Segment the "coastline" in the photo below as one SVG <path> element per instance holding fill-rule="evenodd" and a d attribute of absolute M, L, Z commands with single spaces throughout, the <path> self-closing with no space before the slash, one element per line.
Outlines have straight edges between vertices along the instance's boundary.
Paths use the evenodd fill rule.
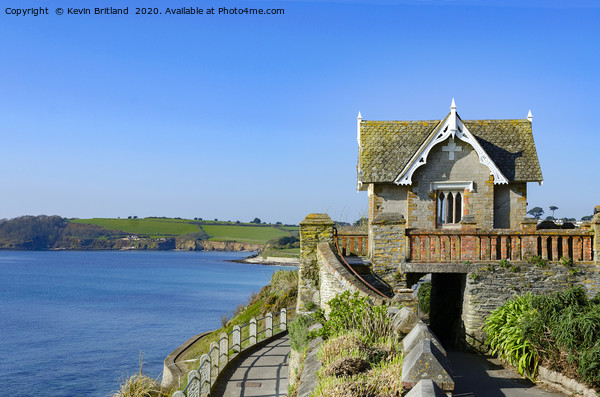
<path fill-rule="evenodd" d="M 263 258 L 258 254 L 254 254 L 242 259 L 230 260 L 233 262 L 251 264 L 255 264 L 277 266 L 299 266 L 299 258 L 270 257 Z"/>

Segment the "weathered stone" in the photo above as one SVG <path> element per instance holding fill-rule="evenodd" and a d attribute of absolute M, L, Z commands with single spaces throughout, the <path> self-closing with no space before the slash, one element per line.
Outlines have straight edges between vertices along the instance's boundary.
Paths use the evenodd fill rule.
<path fill-rule="evenodd" d="M 408 335 L 411 331 L 420 320 L 413 310 L 403 307 L 398 312 L 393 315 L 392 319 L 392 323 L 396 330 Z M 390 312 L 388 309 L 388 315 Z"/>
<path fill-rule="evenodd" d="M 414 388 L 421 379 L 431 379 L 442 389 L 446 391 L 450 391 L 454 389 L 454 382 L 449 374 L 449 364 L 446 358 L 431 340 L 421 340 L 404 358 L 402 373 L 402 386 L 408 389 Z"/>
<path fill-rule="evenodd" d="M 328 243 L 319 243 L 317 247 L 320 287 L 320 307 L 328 314 L 330 310 L 328 303 L 331 299 L 345 291 L 352 293 L 356 292 L 361 296 L 367 297 L 373 303 L 379 305 L 387 301 L 387 297 L 378 294 L 361 281 L 339 262 Z"/>
<path fill-rule="evenodd" d="M 317 374 L 322 365 L 317 356 L 318 351 L 323 341 L 320 337 L 312 340 L 307 348 L 306 356 L 304 364 L 304 368 L 300 378 L 302 383 L 299 386 L 297 396 L 300 397 L 309 397 L 319 382 Z"/>
<path fill-rule="evenodd" d="M 379 213 L 372 222 L 369 232 L 370 250 L 374 273 L 388 283 L 393 285 L 397 280 L 394 279 L 398 270 L 398 267 L 406 258 L 405 246 L 406 242 L 405 232 L 406 226 L 406 221 L 402 215 L 398 213 Z M 401 277 L 400 282 L 405 281 Z"/>
<path fill-rule="evenodd" d="M 405 354 L 409 354 L 421 341 L 426 340 L 430 340 L 444 356 L 448 355 L 438 339 L 431 331 L 428 326 L 423 323 L 419 321 L 412 329 L 408 334 L 403 340 L 403 347 Z"/>
<path fill-rule="evenodd" d="M 405 397 L 447 397 L 446 393 L 431 379 L 423 379 L 418 382 L 416 386 L 411 389 L 406 395 Z"/>
<path fill-rule="evenodd" d="M 298 273 L 298 287 L 297 314 L 309 313 L 318 308 L 320 304 L 319 277 L 319 269 L 317 255 L 317 245 L 321 242 L 333 243 L 333 229 L 334 223 L 327 214 L 309 214 L 300 224 L 300 257 Z"/>

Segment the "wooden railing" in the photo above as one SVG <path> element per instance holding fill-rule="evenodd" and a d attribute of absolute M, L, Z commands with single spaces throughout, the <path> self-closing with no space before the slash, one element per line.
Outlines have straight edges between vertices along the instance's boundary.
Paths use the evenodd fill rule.
<path fill-rule="evenodd" d="M 337 245 L 342 256 L 349 256 L 353 255 L 360 256 L 366 256 L 368 252 L 368 237 L 367 233 L 356 233 L 338 232 L 336 237 L 337 239 Z"/>
<path fill-rule="evenodd" d="M 568 257 L 574 262 L 589 262 L 593 260 L 593 233 L 587 230 L 550 230 L 528 231 L 501 230 L 485 231 L 469 231 L 436 229 L 432 230 L 414 229 L 407 229 L 406 233 L 408 245 L 407 253 L 407 260 L 413 262 L 487 261 L 503 260 L 524 261 L 533 256 L 537 256 L 550 261 L 558 261 L 564 257 Z"/>

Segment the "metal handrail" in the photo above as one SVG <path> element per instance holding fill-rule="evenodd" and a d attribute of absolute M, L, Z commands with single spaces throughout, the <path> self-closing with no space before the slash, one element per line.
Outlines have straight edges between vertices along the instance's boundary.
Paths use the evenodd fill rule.
<path fill-rule="evenodd" d="M 379 295 L 387 299 L 388 299 L 388 297 L 365 280 L 350 266 L 343 256 L 338 243 L 338 233 L 337 228 L 334 227 L 334 239 L 337 251 L 339 256 L 348 269 L 368 287 L 373 291 Z"/>

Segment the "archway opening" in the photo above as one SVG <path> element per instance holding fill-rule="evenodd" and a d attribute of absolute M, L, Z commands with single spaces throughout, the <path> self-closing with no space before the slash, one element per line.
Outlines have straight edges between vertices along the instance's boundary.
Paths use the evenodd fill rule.
<path fill-rule="evenodd" d="M 430 317 L 430 326 L 435 335 L 437 336 L 445 347 L 461 347 L 464 340 L 464 325 L 462 319 L 462 311 L 464 291 L 466 280 L 466 274 L 460 273 L 434 273 L 431 278 Z"/>

